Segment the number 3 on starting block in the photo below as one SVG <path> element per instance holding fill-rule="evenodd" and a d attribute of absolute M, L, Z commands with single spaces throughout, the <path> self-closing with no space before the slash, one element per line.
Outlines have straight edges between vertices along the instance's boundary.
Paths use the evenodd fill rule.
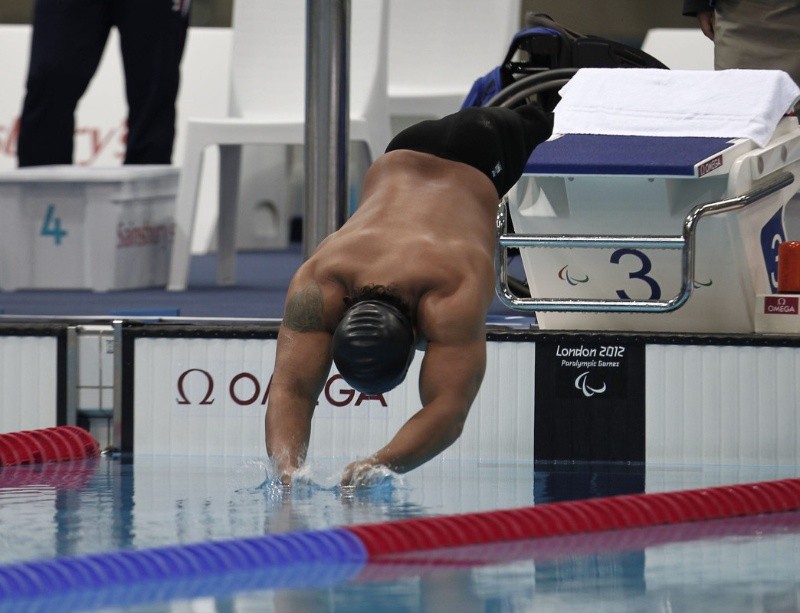
<path fill-rule="evenodd" d="M 55 204 L 49 204 L 40 230 L 40 235 L 44 237 L 51 237 L 54 241 L 55 245 L 61 245 L 62 239 L 69 234 L 66 230 L 62 229 L 61 218 L 55 215 Z"/>

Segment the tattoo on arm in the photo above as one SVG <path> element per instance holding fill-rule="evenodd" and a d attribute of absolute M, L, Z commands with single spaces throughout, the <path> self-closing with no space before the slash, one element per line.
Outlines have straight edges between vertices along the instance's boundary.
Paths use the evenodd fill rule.
<path fill-rule="evenodd" d="M 290 297 L 286 305 L 283 323 L 287 328 L 297 332 L 323 331 L 323 302 L 322 293 L 318 284 L 313 282 Z"/>

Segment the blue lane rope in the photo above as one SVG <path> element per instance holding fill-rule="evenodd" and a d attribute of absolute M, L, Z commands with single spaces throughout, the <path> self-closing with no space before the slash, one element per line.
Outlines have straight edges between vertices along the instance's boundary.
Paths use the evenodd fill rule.
<path fill-rule="evenodd" d="M 348 576 L 355 576 L 367 559 L 367 552 L 359 538 L 345 528 L 321 531 L 289 533 L 224 541 L 214 541 L 142 550 L 128 550 L 99 554 L 30 561 L 0 566 L 0 602 L 12 599 L 45 597 L 69 591 L 90 590 L 147 581 L 191 579 L 234 572 L 314 564 L 347 565 Z"/>
<path fill-rule="evenodd" d="M 301 589 L 326 589 L 335 587 L 352 581 L 363 572 L 364 563 L 325 563 L 315 564 L 289 564 L 216 574 L 208 574 L 187 579 L 177 579 L 170 577 L 126 584 L 114 584 L 97 588 L 88 587 L 58 591 L 54 587 L 45 594 L 30 596 L 0 597 L 0 613 L 50 613 L 54 611 L 82 611 L 98 609 L 128 607 L 196 598 L 224 598 L 236 593 L 262 590 Z"/>
<path fill-rule="evenodd" d="M 112 607 L 116 609 L 146 604 L 151 605 L 180 599 L 228 597 L 232 594 L 260 590 L 303 589 L 321 589 L 332 588 L 352 581 L 363 572 L 364 563 L 325 563 L 288 564 L 186 578 L 164 577 L 158 580 L 132 581 L 126 584 L 116 584 L 95 588 L 88 587 L 58 591 L 54 585 L 45 595 L 30 596 L 0 597 L 0 613 L 50 613 L 54 611 L 94 610 Z"/>

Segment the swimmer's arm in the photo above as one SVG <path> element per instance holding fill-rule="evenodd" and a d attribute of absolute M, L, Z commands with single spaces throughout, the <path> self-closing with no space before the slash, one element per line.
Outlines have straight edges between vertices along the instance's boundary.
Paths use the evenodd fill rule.
<path fill-rule="evenodd" d="M 484 374 L 486 361 L 486 346 L 485 335 L 470 342 L 452 345 L 430 342 L 423 360 L 420 378 L 420 391 L 423 407 L 404 424 L 388 444 L 368 458 L 350 464 L 345 470 L 341 481 L 343 485 L 354 484 L 374 466 L 385 466 L 396 472 L 404 473 L 418 467 L 441 453 L 459 438 L 472 403 L 478 391 Z"/>
<path fill-rule="evenodd" d="M 292 295 L 287 302 L 284 318 L 279 331 L 275 367 L 270 385 L 268 405 L 265 418 L 265 439 L 267 452 L 280 479 L 287 485 L 291 482 L 291 476 L 305 461 L 311 431 L 311 422 L 318 397 L 325 383 L 331 367 L 330 349 L 331 336 L 322 325 L 321 296 L 313 291 L 303 290 Z"/>

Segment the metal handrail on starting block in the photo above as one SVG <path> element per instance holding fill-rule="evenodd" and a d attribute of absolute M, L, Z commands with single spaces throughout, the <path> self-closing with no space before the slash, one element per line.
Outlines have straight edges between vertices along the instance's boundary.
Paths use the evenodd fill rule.
<path fill-rule="evenodd" d="M 511 309 L 527 312 L 536 311 L 639 312 L 662 313 L 675 311 L 687 302 L 692 293 L 695 277 L 695 242 L 697 225 L 703 217 L 734 211 L 750 205 L 794 183 L 794 174 L 781 169 L 754 182 L 751 189 L 736 197 L 700 204 L 692 208 L 684 218 L 681 236 L 549 235 L 507 234 L 508 218 L 508 200 L 506 196 L 500 203 L 496 222 L 497 240 L 495 259 L 497 295 L 502 303 Z M 681 250 L 681 288 L 675 296 L 667 300 L 585 299 L 520 297 L 514 294 L 509 285 L 508 264 L 508 248 L 560 248 L 637 248 Z"/>

